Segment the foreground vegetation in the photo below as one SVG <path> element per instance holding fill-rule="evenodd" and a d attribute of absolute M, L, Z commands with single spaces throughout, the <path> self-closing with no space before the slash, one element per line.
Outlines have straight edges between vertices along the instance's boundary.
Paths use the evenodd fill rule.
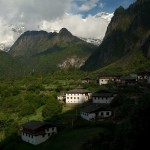
<path fill-rule="evenodd" d="M 16 79 L 1 79 L 0 86 L 0 141 L 4 140 L 7 137 L 18 130 L 20 125 L 30 120 L 36 119 L 41 120 L 45 119 L 49 119 L 54 116 L 62 112 L 63 104 L 61 104 L 55 99 L 57 99 L 57 95 L 62 91 L 66 91 L 72 88 L 80 86 L 79 85 L 78 79 L 79 79 L 86 75 L 87 74 L 79 71 L 74 71 L 70 72 L 66 71 L 62 72 L 57 72 L 49 74 L 45 76 L 34 74 L 30 76 L 25 77 Z"/>
<path fill-rule="evenodd" d="M 80 149 L 89 150 L 118 150 L 125 149 L 123 150 L 145 149 L 145 146 L 148 146 L 148 138 L 150 134 L 150 121 L 149 117 L 150 111 L 150 102 L 149 85 L 137 85 L 134 87 L 122 89 L 115 88 L 113 84 L 106 86 L 101 86 L 94 84 L 86 84 L 82 85 L 79 79 L 92 75 L 85 72 L 75 70 L 73 71 L 65 71 L 57 72 L 44 76 L 34 74 L 30 76 L 13 80 L 11 79 L 1 80 L 0 85 L 0 148 L 6 150 L 12 149 L 19 150 L 30 149 L 34 150 L 55 149 L 61 150 L 65 149 L 72 150 L 82 150 Z M 92 122 L 86 121 L 80 118 L 80 107 L 71 107 L 67 106 L 63 103 L 58 102 L 56 98 L 59 94 L 73 88 L 82 87 L 80 86 L 87 88 L 93 92 L 102 89 L 112 88 L 119 94 L 112 102 L 110 106 L 114 113 L 111 119 L 101 122 Z M 36 146 L 21 141 L 20 134 L 20 125 L 31 120 L 44 120 L 49 121 L 58 127 L 58 135 L 52 137 L 46 142 L 40 145 Z"/>

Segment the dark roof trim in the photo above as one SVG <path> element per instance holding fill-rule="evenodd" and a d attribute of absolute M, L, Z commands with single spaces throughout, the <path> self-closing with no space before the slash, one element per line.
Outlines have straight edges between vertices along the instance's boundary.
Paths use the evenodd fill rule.
<path fill-rule="evenodd" d="M 91 93 L 91 92 L 85 89 L 73 89 L 75 90 L 71 90 L 65 93 L 68 93 L 66 94 L 72 93 L 70 94 L 75 93 L 83 93 L 81 94 L 86 93 Z"/>
<path fill-rule="evenodd" d="M 30 130 L 36 130 L 44 126 L 53 127 L 55 126 L 50 124 L 51 123 L 40 121 L 31 121 L 29 122 L 28 122 L 22 125 L 22 127 Z"/>
<path fill-rule="evenodd" d="M 86 107 L 81 110 L 81 112 L 88 113 L 95 113 L 93 112 L 97 113 L 95 112 L 106 111 L 112 111 L 110 109 L 100 106 L 96 106 L 93 105 Z"/>

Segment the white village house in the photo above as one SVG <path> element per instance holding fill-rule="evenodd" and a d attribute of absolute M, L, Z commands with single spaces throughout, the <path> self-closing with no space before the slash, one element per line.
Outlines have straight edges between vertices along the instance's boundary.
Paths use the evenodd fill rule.
<path fill-rule="evenodd" d="M 29 122 L 28 122 L 22 125 L 21 132 L 21 136 L 22 140 L 31 144 L 36 145 L 37 145 L 44 142 L 49 139 L 51 135 L 56 134 L 57 134 L 57 128 L 49 123 L 40 121 L 31 121 Z"/>
<path fill-rule="evenodd" d="M 101 91 L 97 92 L 93 94 L 92 95 L 92 99 L 93 103 L 104 104 L 110 104 L 112 100 L 113 100 L 116 95 L 116 94 L 113 93 L 108 91 Z"/>
<path fill-rule="evenodd" d="M 111 81 L 115 81 L 118 80 L 119 77 L 113 76 L 100 76 L 98 80 L 99 84 L 99 85 L 103 85 L 107 84 Z"/>
<path fill-rule="evenodd" d="M 75 90 L 71 90 L 66 93 L 66 104 L 81 104 L 88 101 L 88 100 L 92 98 L 91 97 L 92 93 L 89 91 L 85 89 L 73 89 Z"/>
<path fill-rule="evenodd" d="M 105 119 L 110 117 L 111 115 L 112 117 L 112 111 L 108 109 L 103 108 L 99 106 L 90 105 L 92 106 L 85 107 L 85 108 L 81 110 L 80 114 L 82 118 L 89 121 L 96 120 Z"/>

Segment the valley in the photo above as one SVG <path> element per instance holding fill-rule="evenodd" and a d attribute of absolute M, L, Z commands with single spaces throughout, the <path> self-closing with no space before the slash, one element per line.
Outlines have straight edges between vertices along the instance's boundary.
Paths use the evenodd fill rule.
<path fill-rule="evenodd" d="M 94 16 L 95 19 L 99 18 L 105 21 L 110 22 L 103 40 L 100 41 L 95 38 L 79 38 L 71 33 L 66 27 L 56 32 L 38 31 L 35 30 L 23 32 L 24 28 L 23 25 L 22 30 L 13 28 L 13 32 L 20 32 L 20 36 L 10 48 L 7 52 L 4 45 L 0 44 L 2 51 L 0 49 L 0 149 L 3 150 L 31 150 L 43 150 L 47 149 L 58 150 L 126 150 L 141 150 L 149 147 L 150 125 L 150 61 L 149 57 L 150 49 L 150 0 L 136 0 L 128 8 L 118 7 L 112 14 L 101 12 Z M 87 22 L 86 18 L 94 17 L 83 13 L 82 21 Z M 81 6 L 80 11 L 90 7 Z M 82 16 L 76 14 L 76 19 Z"/>

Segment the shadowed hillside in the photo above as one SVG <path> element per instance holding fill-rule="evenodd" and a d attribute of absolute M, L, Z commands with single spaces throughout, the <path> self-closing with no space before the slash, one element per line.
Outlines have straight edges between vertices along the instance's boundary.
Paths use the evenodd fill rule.
<path fill-rule="evenodd" d="M 20 75 L 21 70 L 17 68 L 20 68 L 21 64 L 20 66 L 20 62 L 19 64 L 18 61 L 13 58 L 7 53 L 3 51 L 0 51 L 0 78 L 7 77 L 13 77 L 18 76 L 19 73 Z"/>
<path fill-rule="evenodd" d="M 104 39 L 102 43 L 96 51 L 92 54 L 83 67 L 84 70 L 94 70 L 99 69 L 105 66 L 115 62 L 116 62 L 118 59 L 120 64 L 116 63 L 121 69 L 122 67 L 123 66 L 130 65 L 133 63 L 132 60 L 133 57 L 136 57 L 137 53 L 141 53 L 141 57 L 144 57 L 145 59 L 149 59 L 150 47 L 150 14 L 150 1 L 146 0 L 139 0 L 133 4 L 127 9 L 126 10 L 122 7 L 120 7 L 115 11 L 114 16 L 111 21 L 107 29 L 107 31 Z"/>

